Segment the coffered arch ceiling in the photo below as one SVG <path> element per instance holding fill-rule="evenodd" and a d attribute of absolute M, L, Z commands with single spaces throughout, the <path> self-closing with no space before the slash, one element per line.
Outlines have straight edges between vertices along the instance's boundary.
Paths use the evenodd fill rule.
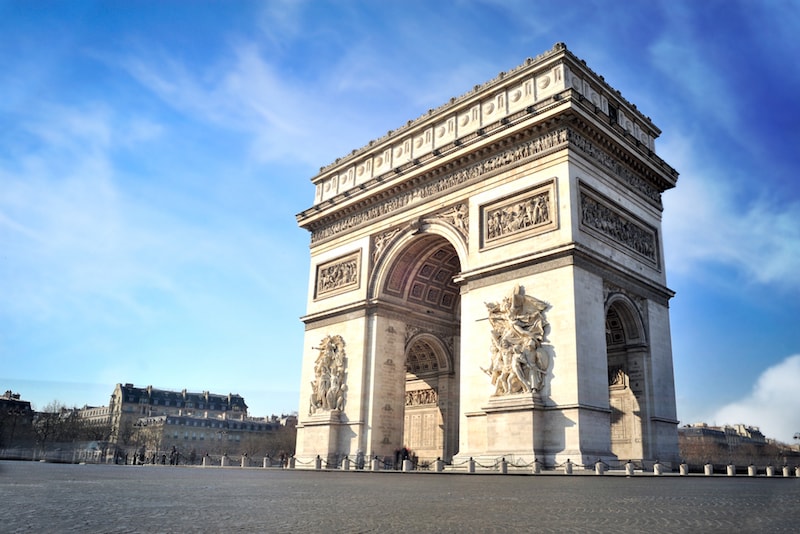
<path fill-rule="evenodd" d="M 413 240 L 394 262 L 389 271 L 383 287 L 384 294 L 427 309 L 448 313 L 455 316 L 459 315 L 460 290 L 453 280 L 462 268 L 455 248 L 442 237 L 435 235 L 423 235 Z"/>

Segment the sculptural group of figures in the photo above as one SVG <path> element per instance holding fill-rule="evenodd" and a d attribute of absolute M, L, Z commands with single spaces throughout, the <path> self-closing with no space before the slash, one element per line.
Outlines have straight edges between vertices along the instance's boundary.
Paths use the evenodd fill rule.
<path fill-rule="evenodd" d="M 318 348 L 319 354 L 315 363 L 315 380 L 311 382 L 312 388 L 309 410 L 309 415 L 321 410 L 342 410 L 345 399 L 346 386 L 344 382 L 346 361 L 344 340 L 340 335 L 325 337 Z"/>
<path fill-rule="evenodd" d="M 487 218 L 487 238 L 493 239 L 537 225 L 550 221 L 549 195 L 545 192 L 532 198 L 492 211 Z"/>
<path fill-rule="evenodd" d="M 495 395 L 536 392 L 542 389 L 549 365 L 549 355 L 542 345 L 544 338 L 544 330 L 547 324 L 543 313 L 548 304 L 526 295 L 522 287 L 516 286 L 512 295 L 504 298 L 501 303 L 486 303 L 492 328 L 490 355 L 491 362 L 488 369 L 481 369 L 490 377 L 495 389 Z"/>

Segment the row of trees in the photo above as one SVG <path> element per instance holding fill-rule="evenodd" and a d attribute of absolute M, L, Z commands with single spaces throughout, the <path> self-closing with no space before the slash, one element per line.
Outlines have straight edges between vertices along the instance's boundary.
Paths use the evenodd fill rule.
<path fill-rule="evenodd" d="M 80 417 L 76 409 L 71 409 L 55 401 L 47 405 L 39 412 L 16 410 L 7 410 L 0 414 L 0 448 L 8 455 L 29 451 L 35 454 L 43 454 L 50 448 L 81 442 L 106 441 L 111 437 L 111 423 L 101 424 L 94 423 Z"/>
<path fill-rule="evenodd" d="M 776 467 L 786 465 L 800 465 L 800 452 L 786 445 L 770 442 L 761 444 L 751 443 L 744 443 L 734 446 L 711 439 L 705 438 L 689 438 L 681 436 L 679 442 L 681 458 L 689 465 L 697 467 L 709 463 L 719 466 L 732 464 L 738 466 L 756 465 L 761 466 L 771 465 Z"/>

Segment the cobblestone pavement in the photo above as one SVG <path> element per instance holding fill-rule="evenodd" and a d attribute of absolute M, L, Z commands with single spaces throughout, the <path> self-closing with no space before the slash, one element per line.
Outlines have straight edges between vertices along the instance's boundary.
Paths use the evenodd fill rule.
<path fill-rule="evenodd" d="M 341 472 L 265 469 L 50 464 L 35 462 L 0 462 L 0 532 L 17 533 L 101 532 L 106 533 L 260 532 L 347 533 L 378 532 L 641 532 L 797 532 L 800 528 L 800 478 L 661 476 L 527 475 Z"/>

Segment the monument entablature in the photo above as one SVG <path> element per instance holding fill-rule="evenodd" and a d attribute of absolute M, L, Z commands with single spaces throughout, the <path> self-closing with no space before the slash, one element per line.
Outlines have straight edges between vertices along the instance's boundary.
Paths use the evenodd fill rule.
<path fill-rule="evenodd" d="M 673 294 L 667 287 L 661 233 L 662 193 L 677 183 L 677 172 L 655 155 L 656 126 L 560 43 L 551 50 L 338 160 L 311 179 L 317 188 L 312 206 L 296 216 L 299 224 L 310 232 L 311 269 L 309 276 L 301 398 L 310 408 L 298 423 L 297 457 L 309 461 L 319 455 L 331 461 L 360 453 L 387 458 L 408 447 L 422 459 L 497 458 L 585 463 L 601 458 L 677 459 L 677 438 L 668 303 Z"/>

